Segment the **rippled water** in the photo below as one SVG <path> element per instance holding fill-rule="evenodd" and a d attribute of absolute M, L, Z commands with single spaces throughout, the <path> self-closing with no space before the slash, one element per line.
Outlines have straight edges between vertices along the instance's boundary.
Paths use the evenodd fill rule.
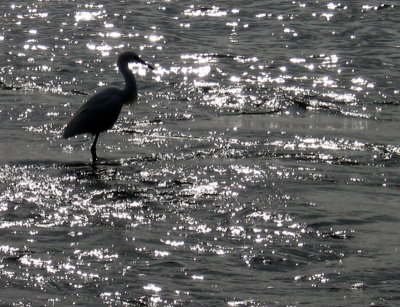
<path fill-rule="evenodd" d="M 399 220 L 400 90 L 398 17 L 400 8 L 396 1 L 345 1 L 249 1 L 245 3 L 222 1 L 140 1 L 1 1 L 0 6 L 0 260 L 0 303 L 7 305 L 87 305 L 169 306 L 364 305 L 394 306 L 400 303 L 398 289 L 399 255 Z M 124 108 L 115 127 L 99 138 L 98 155 L 105 158 L 96 167 L 90 164 L 91 135 L 62 140 L 61 131 L 71 115 L 95 90 L 106 85 L 123 86 L 114 62 L 120 50 L 134 50 L 157 68 L 152 72 L 133 64 L 141 96 L 137 106 Z"/>

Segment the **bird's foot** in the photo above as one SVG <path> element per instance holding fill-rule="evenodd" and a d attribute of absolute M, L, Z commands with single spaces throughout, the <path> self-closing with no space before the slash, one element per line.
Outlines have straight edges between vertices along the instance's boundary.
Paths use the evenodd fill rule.
<path fill-rule="evenodd" d="M 109 159 L 96 156 L 95 159 L 93 156 L 92 159 L 92 165 L 99 164 L 103 164 L 108 162 L 109 161 L 111 160 Z"/>

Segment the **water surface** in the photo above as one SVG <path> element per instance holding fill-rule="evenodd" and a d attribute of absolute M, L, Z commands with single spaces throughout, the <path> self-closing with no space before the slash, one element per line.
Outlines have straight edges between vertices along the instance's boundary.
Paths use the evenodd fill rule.
<path fill-rule="evenodd" d="M 104 0 L 99 2 L 67 1 L 1 2 L 0 37 L 0 286 L 0 303 L 7 305 L 92 305 L 165 306 L 365 305 L 396 306 L 400 301 L 398 292 L 399 250 L 399 119 L 399 59 L 398 6 L 397 2 L 355 1 L 344 3 L 324 1 L 254 1 L 242 4 L 223 1 L 152 1 L 136 3 Z M 130 66 L 138 78 L 139 103 L 123 109 L 117 125 L 99 138 L 98 155 L 104 158 L 94 167 L 90 162 L 91 135 L 62 140 L 61 133 L 69 118 L 88 97 L 104 85 L 123 86 L 115 64 L 119 51 L 134 50 L 157 68 L 152 72 L 139 65 Z"/>

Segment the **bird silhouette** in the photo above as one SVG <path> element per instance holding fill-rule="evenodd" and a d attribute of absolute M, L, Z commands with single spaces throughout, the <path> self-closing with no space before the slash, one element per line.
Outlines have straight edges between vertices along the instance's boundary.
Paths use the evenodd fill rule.
<path fill-rule="evenodd" d="M 71 119 L 65 128 L 62 136 L 66 139 L 84 133 L 90 133 L 95 136 L 94 141 L 91 147 L 92 160 L 94 164 L 97 161 L 96 146 L 100 133 L 112 128 L 119 116 L 121 109 L 124 104 L 132 104 L 136 102 L 138 98 L 138 94 L 135 76 L 128 67 L 128 63 L 137 62 L 145 65 L 153 71 L 154 67 L 144 61 L 133 51 L 125 51 L 118 56 L 117 65 L 125 81 L 125 87 L 121 89 L 114 87 L 108 87 L 95 94 L 86 101 Z"/>

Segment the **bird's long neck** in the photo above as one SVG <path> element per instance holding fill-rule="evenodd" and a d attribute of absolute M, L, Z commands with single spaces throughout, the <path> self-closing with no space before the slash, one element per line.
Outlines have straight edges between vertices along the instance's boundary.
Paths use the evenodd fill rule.
<path fill-rule="evenodd" d="M 122 92 L 124 98 L 125 104 L 130 104 L 136 102 L 138 97 L 137 90 L 136 80 L 134 76 L 134 75 L 129 68 L 127 63 L 122 63 L 124 64 L 119 65 L 119 70 L 123 76 L 125 81 L 125 86 Z"/>

